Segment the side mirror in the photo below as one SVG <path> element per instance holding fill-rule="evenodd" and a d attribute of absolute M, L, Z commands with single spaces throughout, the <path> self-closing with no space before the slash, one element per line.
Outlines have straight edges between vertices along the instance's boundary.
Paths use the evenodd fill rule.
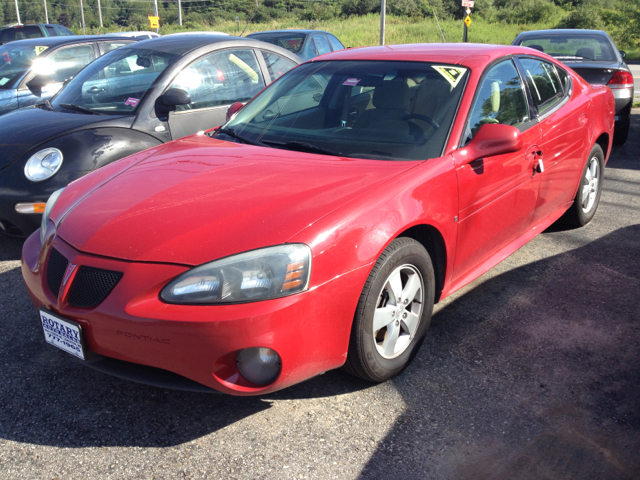
<path fill-rule="evenodd" d="M 235 102 L 229 107 L 226 113 L 226 120 L 228 121 L 244 106 L 243 103 L 239 102 Z"/>
<path fill-rule="evenodd" d="M 55 83 L 51 77 L 44 75 L 38 74 L 33 77 L 26 85 L 33 94 L 37 96 L 41 96 L 43 88 L 48 85 Z"/>
<path fill-rule="evenodd" d="M 623 59 L 626 58 L 626 54 L 627 55 L 625 51 L 620 50 L 619 52 L 620 54 Z"/>
<path fill-rule="evenodd" d="M 460 152 L 465 156 L 461 164 L 466 164 L 482 158 L 503 154 L 515 152 L 522 149 L 523 145 L 521 133 L 518 129 L 512 126 L 500 124 L 484 124 L 479 129 L 469 144 L 464 147 Z"/>
<path fill-rule="evenodd" d="M 169 107 L 170 110 L 174 110 L 178 106 L 183 105 L 187 105 L 191 103 L 191 98 L 187 91 L 177 88 L 170 88 L 162 95 L 158 99 L 165 107 Z"/>

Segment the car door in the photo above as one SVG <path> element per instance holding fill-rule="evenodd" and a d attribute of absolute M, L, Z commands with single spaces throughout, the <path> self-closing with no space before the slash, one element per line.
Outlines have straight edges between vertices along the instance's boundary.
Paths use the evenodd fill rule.
<path fill-rule="evenodd" d="M 540 183 L 536 209 L 532 222 L 536 224 L 556 212 L 564 205 L 572 201 L 575 193 L 576 180 L 584 165 L 586 153 L 586 132 L 588 97 L 577 94 L 573 95 L 570 76 L 559 67 L 543 60 L 531 57 L 518 57 L 518 64 L 522 74 L 526 80 L 530 94 L 537 111 L 537 117 L 541 128 L 542 138 L 540 145 L 542 171 L 539 176 Z"/>
<path fill-rule="evenodd" d="M 459 194 L 458 236 L 454 272 L 457 280 L 470 273 L 519 237 L 529 227 L 536 204 L 538 188 L 534 173 L 535 156 L 541 137 L 540 125 L 532 117 L 523 83 L 512 60 L 508 58 L 488 68 L 479 84 L 467 122 L 464 144 L 469 142 L 481 126 L 487 123 L 496 123 L 516 126 L 521 132 L 524 147 L 517 152 L 480 159 L 470 163 L 456 166 Z"/>
<path fill-rule="evenodd" d="M 94 60 L 96 56 L 95 48 L 93 43 L 74 45 L 59 48 L 45 57 L 37 59 L 34 63 L 30 71 L 22 81 L 18 90 L 18 103 L 20 108 L 36 104 L 45 99 L 50 98 L 59 91 L 65 81 L 73 77 L 79 71 Z M 26 84 L 38 74 L 50 77 L 53 81 L 53 83 L 44 88 L 40 96 L 36 96 L 28 88 Z"/>
<path fill-rule="evenodd" d="M 168 122 L 172 138 L 176 139 L 223 124 L 226 120 L 226 112 L 231 103 L 248 101 L 266 86 L 263 74 L 253 49 L 228 49 L 209 54 L 194 61 L 179 73 L 168 88 L 180 88 L 190 94 L 191 104 L 178 106 L 175 111 L 170 113 Z"/>

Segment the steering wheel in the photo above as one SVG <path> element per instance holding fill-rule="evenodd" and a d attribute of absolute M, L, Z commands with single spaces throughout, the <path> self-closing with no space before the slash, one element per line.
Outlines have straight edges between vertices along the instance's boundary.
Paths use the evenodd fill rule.
<path fill-rule="evenodd" d="M 417 114 L 410 114 L 404 116 L 400 118 L 400 120 L 405 121 L 414 119 L 418 119 L 423 121 L 427 123 L 436 129 L 437 129 L 441 126 L 438 123 L 429 117 L 425 115 Z"/>

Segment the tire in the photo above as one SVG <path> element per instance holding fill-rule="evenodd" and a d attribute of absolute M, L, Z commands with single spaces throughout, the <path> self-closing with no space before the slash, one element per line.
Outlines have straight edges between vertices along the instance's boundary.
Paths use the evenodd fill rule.
<path fill-rule="evenodd" d="M 408 365 L 418 352 L 430 323 L 434 303 L 435 287 L 434 269 L 429 254 L 420 243 L 410 238 L 397 238 L 385 249 L 376 262 L 366 282 L 360 297 L 353 323 L 347 358 L 344 368 L 348 373 L 372 382 L 383 382 L 397 375 Z M 401 300 L 401 307 L 397 309 L 398 295 Z M 402 299 L 404 293 L 407 299 Z"/>
<path fill-rule="evenodd" d="M 623 125 L 616 125 L 614 133 L 613 144 L 617 146 L 622 146 L 627 140 L 630 128 L 630 122 L 627 122 Z"/>
<path fill-rule="evenodd" d="M 595 144 L 590 153 L 582 174 L 580 183 L 573 204 L 566 213 L 563 219 L 565 223 L 571 226 L 580 227 L 589 223 L 592 219 L 598 207 L 600 199 L 604 177 L 604 155 L 600 146 Z"/>

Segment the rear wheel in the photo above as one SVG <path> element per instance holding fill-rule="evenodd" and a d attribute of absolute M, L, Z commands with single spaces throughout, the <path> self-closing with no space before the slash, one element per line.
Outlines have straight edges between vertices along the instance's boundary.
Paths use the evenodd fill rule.
<path fill-rule="evenodd" d="M 567 224 L 578 227 L 583 226 L 590 222 L 594 215 L 599 204 L 604 176 L 604 155 L 600 146 L 596 144 L 591 151 L 584 169 L 579 187 L 573 204 L 565 214 L 564 219 Z"/>
<path fill-rule="evenodd" d="M 418 351 L 429 325 L 433 308 L 435 289 L 434 271 L 428 252 L 421 244 L 411 238 L 398 238 L 391 243 L 380 256 L 370 274 L 361 295 L 354 320 L 345 370 L 354 375 L 373 382 L 385 381 L 397 375 L 408 365 Z"/>

